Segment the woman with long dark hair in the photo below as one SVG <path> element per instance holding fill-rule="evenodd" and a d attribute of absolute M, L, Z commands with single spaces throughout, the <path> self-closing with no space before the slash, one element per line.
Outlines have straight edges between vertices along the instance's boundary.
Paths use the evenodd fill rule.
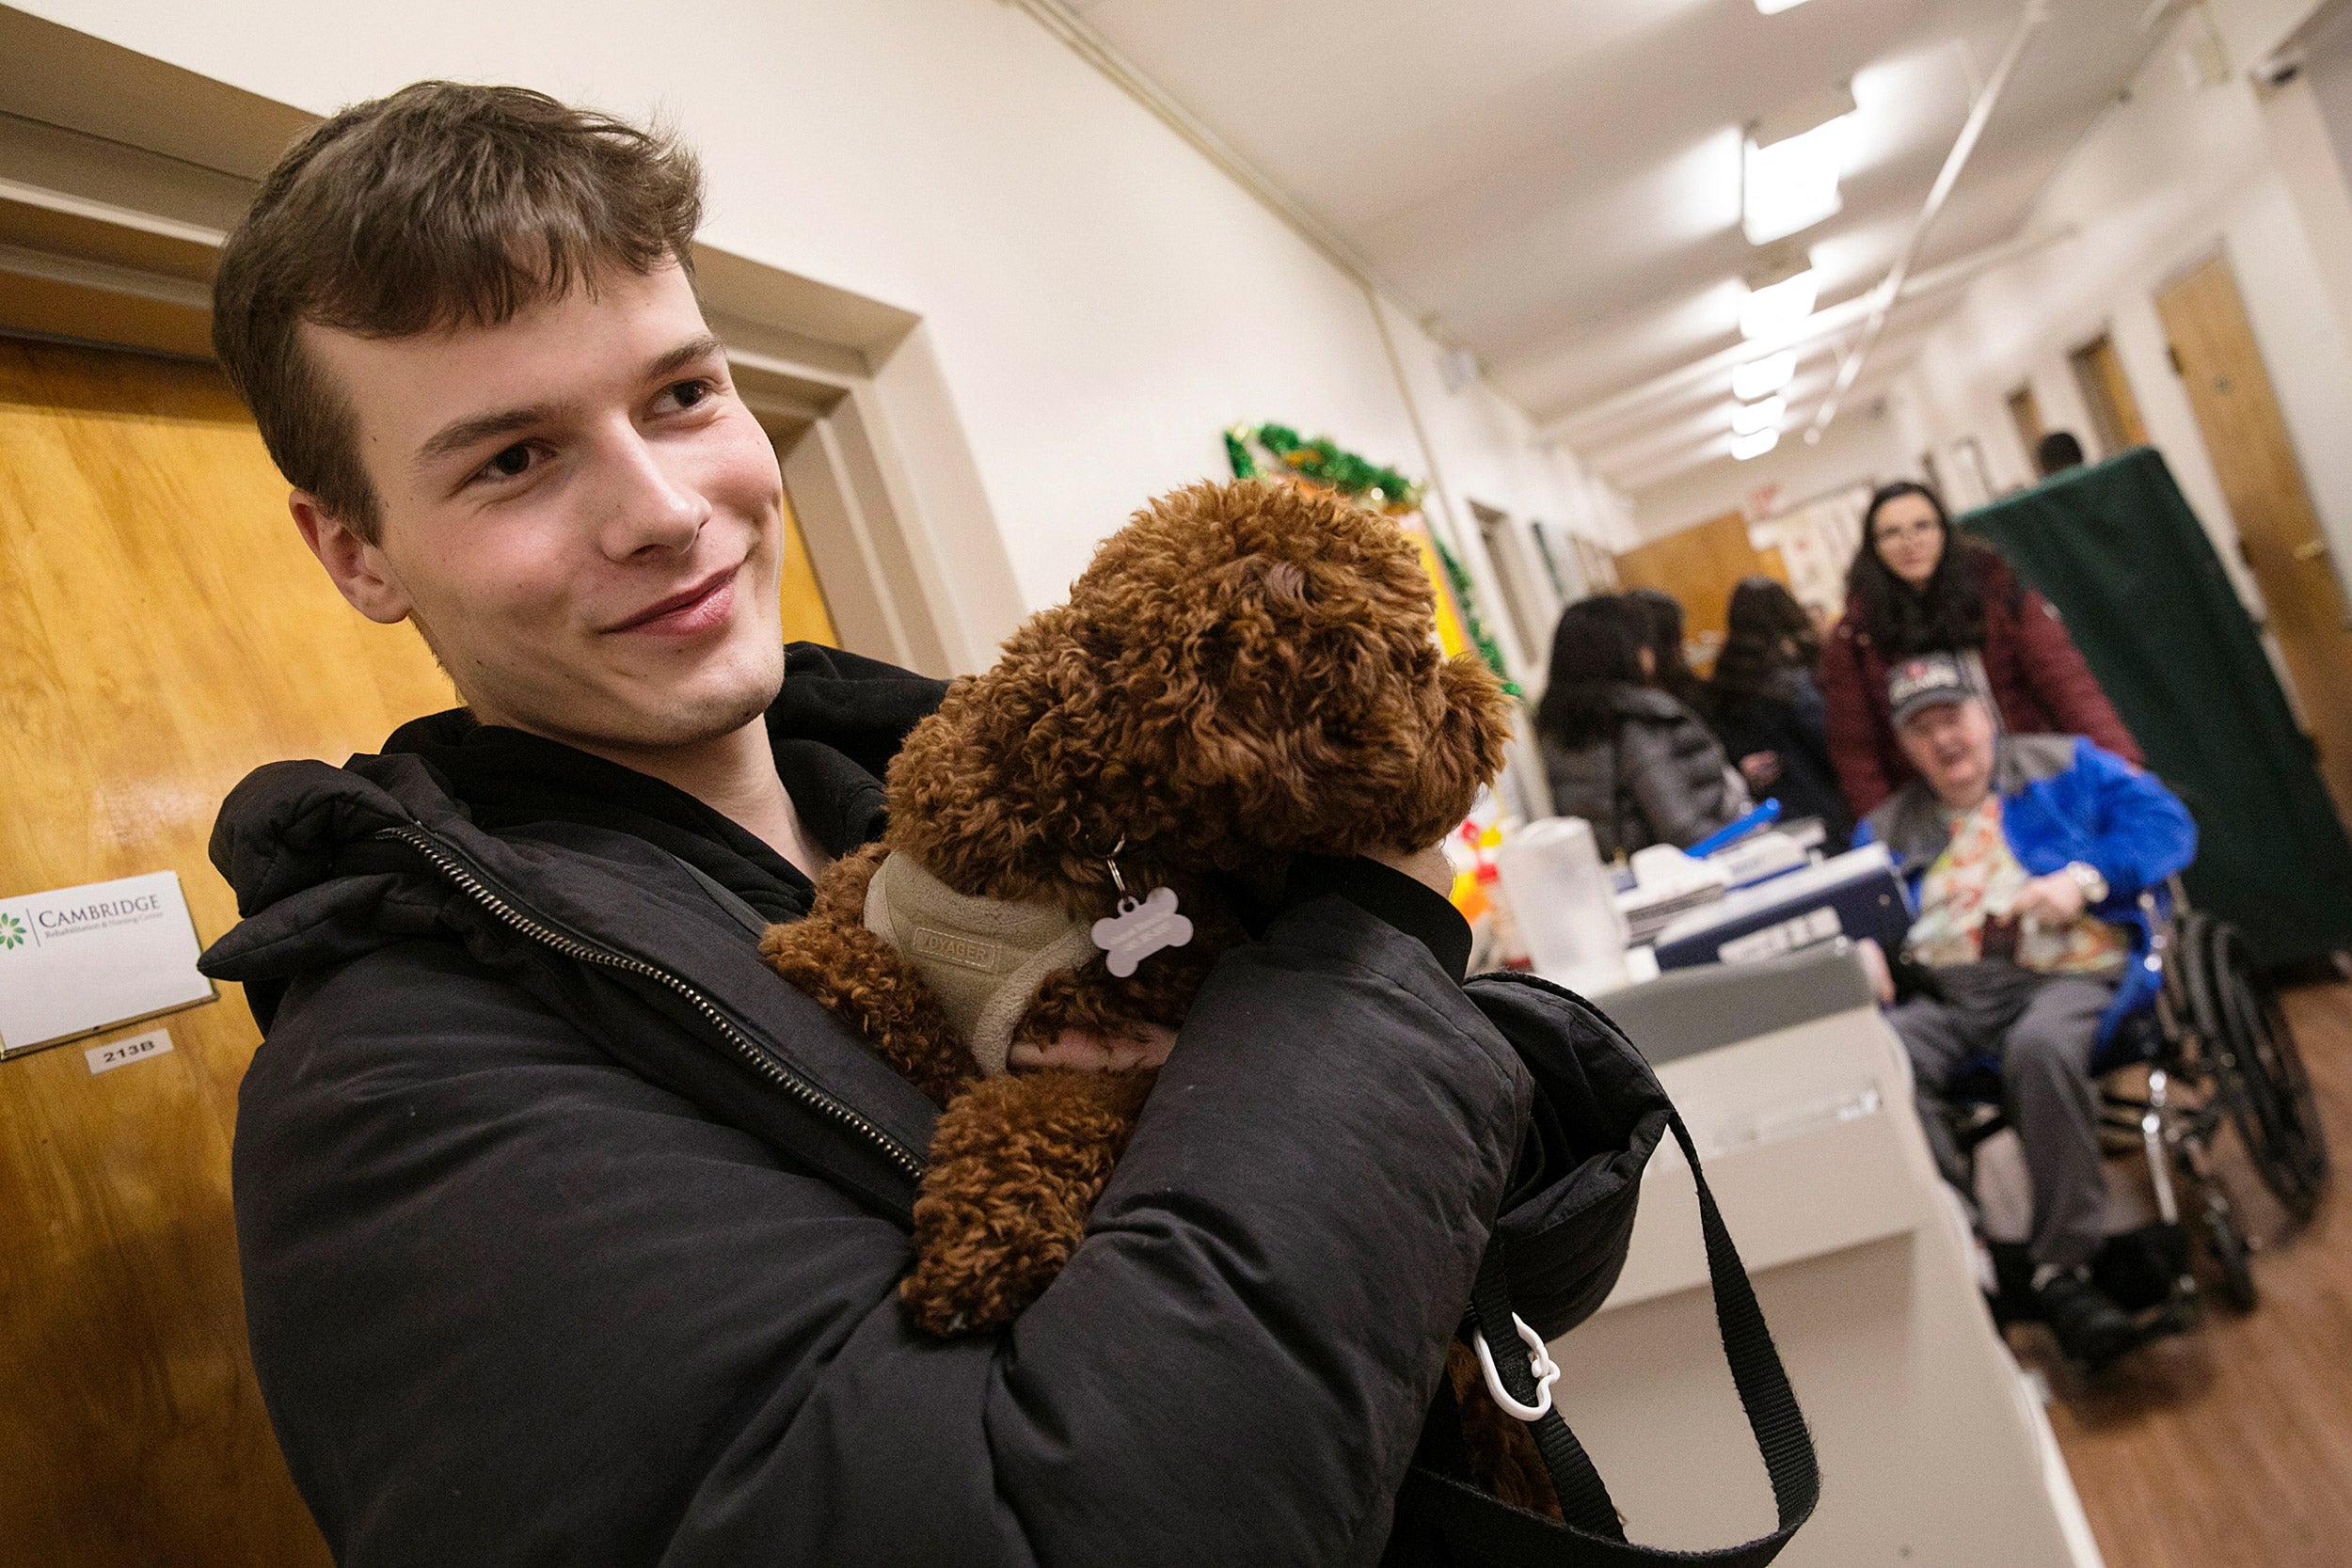
<path fill-rule="evenodd" d="M 1537 713 L 1537 734 L 1557 813 L 1588 820 L 1605 858 L 1663 842 L 1685 847 L 1729 823 L 1748 808 L 1749 800 L 1711 733 L 1685 704 L 1645 684 L 1657 668 L 1647 642 L 1647 619 L 1640 606 L 1614 595 L 1579 601 L 1563 611 L 1552 641 L 1549 679 Z"/>
<path fill-rule="evenodd" d="M 1810 616 L 1787 587 L 1768 577 L 1755 576 L 1740 580 L 1728 600 L 1726 639 L 1708 683 L 1708 712 L 1717 734 L 1756 795 L 1779 799 L 1788 818 L 1819 818 L 1831 854 L 1846 848 L 1853 819 L 1840 793 L 1826 740 L 1826 705 L 1812 674 L 1822 642 Z"/>
<path fill-rule="evenodd" d="M 1662 589 L 1645 587 L 1627 590 L 1622 598 L 1641 610 L 1646 626 L 1644 641 L 1651 656 L 1651 671 L 1646 683 L 1667 692 L 1695 712 L 1704 712 L 1705 685 L 1689 664 L 1685 647 L 1685 610 L 1677 598 Z"/>
<path fill-rule="evenodd" d="M 1867 814 L 1914 774 L 1895 740 L 1885 692 L 1889 665 L 1922 652 L 1952 652 L 1981 662 L 1979 688 L 1991 693 L 2002 728 L 2012 734 L 2080 735 L 2137 764 L 2143 757 L 2047 601 L 2022 583 L 1994 550 L 1954 535 L 1946 509 L 1934 490 L 1913 481 L 1880 486 L 1866 508 L 1863 539 L 1849 573 L 1849 604 L 1822 656 L 1819 679 L 1828 710 L 1828 738 L 1841 790 L 1857 817 Z"/>

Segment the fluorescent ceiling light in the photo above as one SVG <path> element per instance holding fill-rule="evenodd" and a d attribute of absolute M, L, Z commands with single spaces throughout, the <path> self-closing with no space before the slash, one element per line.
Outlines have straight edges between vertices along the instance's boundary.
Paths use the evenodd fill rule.
<path fill-rule="evenodd" d="M 1735 397 L 1743 402 L 1750 402 L 1781 390 L 1792 378 L 1797 360 L 1795 349 L 1788 349 L 1735 367 L 1732 373 L 1732 389 Z"/>
<path fill-rule="evenodd" d="M 1740 308 L 1740 329 L 1744 338 L 1771 341 L 1790 337 L 1811 314 L 1818 296 L 1818 274 L 1809 267 L 1791 276 L 1751 292 Z"/>
<path fill-rule="evenodd" d="M 1759 141 L 1761 127 L 1743 137 L 1743 230 L 1750 243 L 1759 245 L 1804 230 L 1839 212 L 1843 202 L 1837 186 L 1844 166 L 1847 118 L 1842 115 L 1802 133 L 1775 140 Z"/>
<path fill-rule="evenodd" d="M 1776 446 L 1780 432 L 1776 429 L 1769 429 L 1735 438 L 1730 449 L 1732 457 L 1740 461 L 1746 461 L 1769 452 Z"/>
<path fill-rule="evenodd" d="M 1810 92 L 1789 101 L 1749 125 L 1749 136 L 1759 148 L 1770 148 L 1779 142 L 1809 132 L 1831 121 L 1854 113 L 1858 106 L 1850 82 Z"/>
<path fill-rule="evenodd" d="M 1756 0 L 1756 8 L 1764 15 L 1775 15 L 1803 4 L 1805 0 Z"/>
<path fill-rule="evenodd" d="M 1764 430 L 1777 430 L 1787 411 L 1786 398 L 1774 396 L 1756 403 L 1739 404 L 1733 411 L 1731 427 L 1735 435 L 1747 437 Z"/>

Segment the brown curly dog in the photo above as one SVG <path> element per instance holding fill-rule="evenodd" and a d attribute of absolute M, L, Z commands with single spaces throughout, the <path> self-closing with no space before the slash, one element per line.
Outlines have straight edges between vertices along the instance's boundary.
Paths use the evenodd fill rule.
<path fill-rule="evenodd" d="M 1510 708 L 1495 678 L 1476 661 L 1445 659 L 1432 638 L 1432 591 L 1414 543 L 1389 519 L 1296 486 L 1248 482 L 1193 486 L 1154 502 L 1102 546 L 1065 605 L 1036 614 L 1009 639 L 993 669 L 953 685 L 938 711 L 914 730 L 887 773 L 889 824 L 882 842 L 826 869 L 810 917 L 769 930 L 762 950 L 776 971 L 851 1024 L 943 1109 L 914 1215 L 916 1260 L 901 1296 L 917 1323 L 943 1336 L 1008 1323 L 1049 1284 L 1072 1253 L 1149 1092 L 1154 1071 L 1007 1070 L 1015 1053 L 1077 1033 L 1096 1040 L 1132 1039 L 1180 1024 L 1216 957 L 1244 935 L 1230 896 L 1278 895 L 1294 855 L 1410 851 L 1441 840 L 1502 766 Z M 1172 890 L 1192 934 L 1116 975 L 1092 939 L 1095 925 L 1160 888 Z M 1474 1447 L 1500 1449 L 1486 1468 L 1517 1501 L 1551 1506 L 1532 1445 L 1515 1421 L 1489 1440 L 1465 1402 Z M 1458 1388 L 1476 1383 L 1475 1364 L 1457 1344 L 1452 1372 Z"/>

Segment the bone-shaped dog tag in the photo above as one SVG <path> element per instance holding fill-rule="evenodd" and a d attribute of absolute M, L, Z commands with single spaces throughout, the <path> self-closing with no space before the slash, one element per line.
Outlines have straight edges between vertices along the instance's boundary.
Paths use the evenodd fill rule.
<path fill-rule="evenodd" d="M 1092 942 L 1107 955 L 1107 968 L 1114 976 L 1123 978 L 1133 975 L 1141 960 L 1161 950 L 1187 945 L 1193 935 L 1193 924 L 1178 911 L 1178 896 L 1172 889 L 1163 886 L 1151 892 L 1139 905 L 1133 897 L 1120 899 L 1118 915 L 1096 920 L 1091 928 Z"/>

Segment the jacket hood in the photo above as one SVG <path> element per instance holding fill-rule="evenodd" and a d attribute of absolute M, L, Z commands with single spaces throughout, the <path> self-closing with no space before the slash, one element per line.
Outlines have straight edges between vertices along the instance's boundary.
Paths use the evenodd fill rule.
<path fill-rule="evenodd" d="M 246 777 L 226 799 L 210 841 L 209 857 L 234 892 L 243 923 L 208 949 L 200 967 L 214 977 L 243 981 L 281 979 L 315 963 L 335 962 L 430 929 L 439 893 L 417 887 L 415 858 L 382 837 L 389 828 L 420 829 L 525 880 L 550 851 L 532 843 L 507 843 L 482 830 L 435 757 L 450 755 L 478 725 L 469 709 L 457 708 L 409 721 L 394 732 L 380 753 L 353 755 L 341 768 L 311 760 L 268 764 Z M 908 730 L 937 706 L 946 684 L 835 649 L 800 642 L 788 646 L 786 681 L 765 718 L 781 764 L 797 749 L 822 748 L 850 763 L 820 775 L 834 798 L 824 814 L 862 827 L 880 821 L 881 789 L 876 778 Z"/>
<path fill-rule="evenodd" d="M 466 823 L 465 811 L 430 769 L 415 756 L 357 755 L 340 768 L 315 760 L 270 764 L 249 775 L 228 797 L 210 840 L 209 857 L 234 892 L 242 922 L 204 954 L 199 966 L 213 977 L 246 981 L 281 977 L 315 962 L 345 960 L 414 929 L 414 920 L 378 921 L 379 906 L 405 879 L 388 863 L 364 852 L 385 830 L 407 825 L 440 833 Z M 416 911 L 430 925 L 429 905 Z"/>
<path fill-rule="evenodd" d="M 1672 722 L 1693 717 L 1689 707 L 1665 690 L 1653 688 L 1629 686 L 1620 689 L 1612 698 L 1612 706 L 1620 716 L 1652 721 Z"/>
<path fill-rule="evenodd" d="M 1944 849 L 1950 838 L 1949 826 L 1935 794 L 1924 780 L 1915 776 L 1868 815 L 1873 835 L 1885 845 L 1905 878 L 1925 870 Z M 2073 736 L 2000 735 L 1995 738 L 1990 794 L 2007 802 L 2035 782 L 2054 778 L 2074 765 L 2079 754 L 2079 741 Z"/>

